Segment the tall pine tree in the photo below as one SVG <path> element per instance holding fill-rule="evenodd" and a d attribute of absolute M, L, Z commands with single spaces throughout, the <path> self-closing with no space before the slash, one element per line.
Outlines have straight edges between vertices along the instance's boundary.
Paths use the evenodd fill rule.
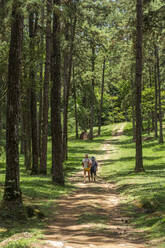
<path fill-rule="evenodd" d="M 19 108 L 20 90 L 21 54 L 22 45 L 23 23 L 23 17 L 21 7 L 22 4 L 20 0 L 13 0 L 12 11 L 11 33 L 10 48 L 9 54 L 8 73 L 8 81 L 7 104 L 6 129 L 6 177 L 5 182 L 4 195 L 3 199 L 5 204 L 14 208 L 15 203 L 17 205 L 22 203 L 22 199 L 20 186 L 19 165 L 19 114 L 20 110 Z"/>
<path fill-rule="evenodd" d="M 137 0 L 136 10 L 137 18 L 136 40 L 136 76 L 135 80 L 136 94 L 136 101 L 135 105 L 136 113 L 136 160 L 135 171 L 138 172 L 144 171 L 143 165 L 142 150 L 142 127 L 141 108 L 141 95 L 142 75 L 142 29 L 143 22 L 142 5 L 142 0 Z"/>

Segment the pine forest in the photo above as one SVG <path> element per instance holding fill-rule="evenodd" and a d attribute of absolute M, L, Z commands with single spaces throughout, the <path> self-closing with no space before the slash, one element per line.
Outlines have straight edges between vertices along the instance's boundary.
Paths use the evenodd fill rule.
<path fill-rule="evenodd" d="M 0 0 L 0 162 L 0 247 L 5 248 L 139 248 L 165 248 L 165 146 L 164 142 L 165 132 L 165 0 L 4 0 Z"/>

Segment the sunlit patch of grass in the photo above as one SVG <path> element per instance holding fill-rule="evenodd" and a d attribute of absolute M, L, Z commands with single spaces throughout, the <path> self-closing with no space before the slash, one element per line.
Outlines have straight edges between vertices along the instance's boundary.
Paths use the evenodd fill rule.
<path fill-rule="evenodd" d="M 12 241 L 7 244 L 7 245 L 1 247 L 4 248 L 31 248 L 32 241 L 33 242 L 35 241 L 31 239 L 32 240 L 23 239 L 21 239 L 17 241 Z"/>
<path fill-rule="evenodd" d="M 165 241 L 164 243 L 157 246 L 157 248 L 165 248 Z"/>
<path fill-rule="evenodd" d="M 2 224 L 2 220 L 0 224 L 0 225 L 3 231 L 1 232 L 0 233 L 0 242 L 7 238 L 8 238 L 16 234 L 26 232 L 30 233 L 32 237 L 32 240 L 37 238 L 42 237 L 42 232 L 44 229 L 44 224 L 45 226 L 44 220 L 36 218 L 33 218 L 26 220 L 18 222 L 19 221 L 13 221 L 9 219 L 6 219 Z"/>
<path fill-rule="evenodd" d="M 132 129 L 131 124 L 127 124 L 126 128 L 123 135 L 116 137 L 112 140 L 111 144 L 116 152 L 110 154 L 108 159 L 103 165 L 101 174 L 103 178 L 110 182 L 116 182 L 118 191 L 125 196 L 125 200 L 123 203 L 123 208 L 129 215 L 133 216 L 132 222 L 139 228 L 146 231 L 146 238 L 149 239 L 164 237 L 165 223 L 163 216 L 165 213 L 165 165 L 165 155 L 164 157 L 165 144 L 160 145 L 157 140 L 152 139 L 144 140 L 143 143 L 143 161 L 145 172 L 139 173 L 134 173 L 135 163 L 135 143 L 132 138 Z M 151 133 L 151 138 L 153 135 Z"/>
<path fill-rule="evenodd" d="M 5 233 L 7 232 L 7 228 L 3 227 L 1 227 L 0 230 L 0 236 L 4 235 L 2 234 Z"/>

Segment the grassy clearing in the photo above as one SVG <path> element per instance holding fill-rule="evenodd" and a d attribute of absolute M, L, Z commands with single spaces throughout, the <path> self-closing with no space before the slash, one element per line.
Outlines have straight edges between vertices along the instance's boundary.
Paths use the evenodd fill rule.
<path fill-rule="evenodd" d="M 126 196 L 125 198 L 125 202 L 123 202 L 123 208 L 127 213 L 134 217 L 133 219 L 133 223 L 144 232 L 146 239 L 151 240 L 157 240 L 163 243 L 159 246 L 155 246 L 158 244 L 152 247 L 165 247 L 165 240 L 164 236 L 165 228 L 165 157 L 164 152 L 165 148 L 165 144 L 162 145 L 158 144 L 158 141 L 153 139 L 147 140 L 143 142 L 143 149 L 144 167 L 146 171 L 143 173 L 134 174 L 135 158 L 135 144 L 132 140 L 132 131 L 131 124 L 128 124 L 124 131 L 124 135 L 113 138 L 111 143 L 113 148 L 118 152 L 114 152 L 110 155 L 108 160 L 104 161 L 104 165 L 101 173 L 104 178 L 108 181 L 117 183 L 117 187 L 119 192 Z"/>
<path fill-rule="evenodd" d="M 95 137 L 93 141 L 76 140 L 73 135 L 70 135 L 69 144 L 69 158 L 67 162 L 65 162 L 64 167 L 66 182 L 65 187 L 54 185 L 52 184 L 51 179 L 50 171 L 51 165 L 51 146 L 49 141 L 48 150 L 48 176 L 31 176 L 29 172 L 26 171 L 23 165 L 23 156 L 20 156 L 20 172 L 21 188 L 23 196 L 24 206 L 37 206 L 44 213 L 45 217 L 44 219 L 39 219 L 36 215 L 32 218 L 25 222 L 14 222 L 7 220 L 7 217 L 5 222 L 0 222 L 0 241 L 12 236 L 16 233 L 28 232 L 35 236 L 35 238 L 41 237 L 45 227 L 47 219 L 51 217 L 51 216 L 55 210 L 55 204 L 54 200 L 62 195 L 66 195 L 70 192 L 76 190 L 76 186 L 69 182 L 68 178 L 81 169 L 81 162 L 83 157 L 86 152 L 89 156 L 93 155 L 97 156 L 104 153 L 104 151 L 100 150 L 100 146 L 103 141 L 111 136 L 112 130 L 114 127 L 114 125 L 102 127 L 102 137 Z M 0 161 L 0 200 L 2 200 L 3 194 L 3 188 L 5 177 L 5 157 L 3 154 Z M 22 239 L 20 245 L 14 242 L 12 248 L 23 247 L 30 247 L 26 240 Z M 95 134 L 97 131 L 95 129 Z"/>

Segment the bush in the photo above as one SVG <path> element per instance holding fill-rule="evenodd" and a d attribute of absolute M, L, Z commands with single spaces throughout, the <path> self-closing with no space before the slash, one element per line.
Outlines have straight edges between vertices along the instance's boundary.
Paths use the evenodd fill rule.
<path fill-rule="evenodd" d="M 30 242 L 27 240 L 25 240 L 21 239 L 23 240 L 13 241 L 12 241 L 3 247 L 4 248 L 30 248 L 31 246 L 30 247 Z"/>

